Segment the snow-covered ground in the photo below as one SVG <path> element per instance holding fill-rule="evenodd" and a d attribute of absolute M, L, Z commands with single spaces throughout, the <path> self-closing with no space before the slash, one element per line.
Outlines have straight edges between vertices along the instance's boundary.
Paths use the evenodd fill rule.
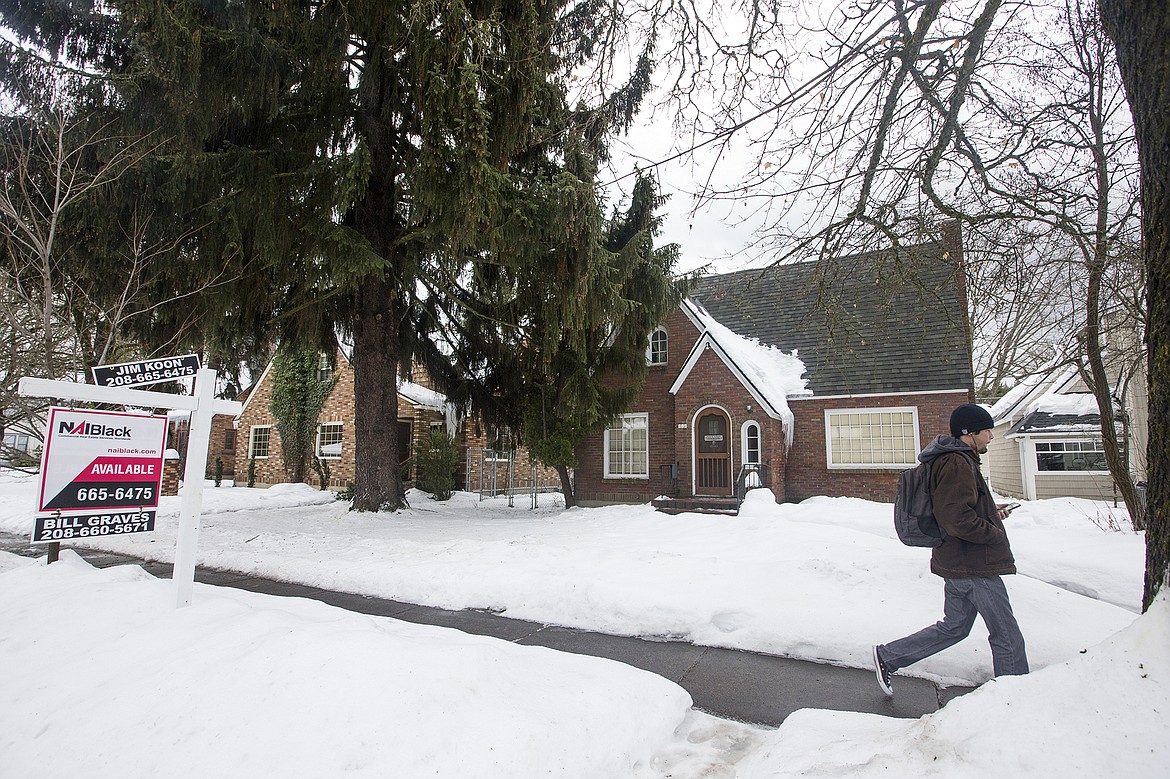
<path fill-rule="evenodd" d="M 1063 500 L 1026 503 L 1008 522 L 1021 575 L 1006 578 L 1035 673 L 995 681 L 926 718 L 908 721 L 840 712 L 800 711 L 774 731 L 723 721 L 692 711 L 687 693 L 665 679 L 615 663 L 341 611 L 320 604 L 197 585 L 191 607 L 175 610 L 173 583 L 153 579 L 134 566 L 99 572 L 70 554 L 51 567 L 0 555 L 0 764 L 17 776 L 185 776 L 716 777 L 829 776 L 1093 776 L 1127 770 L 1142 776 L 1170 776 L 1170 605 L 1164 600 L 1140 619 L 1143 539 L 1132 532 L 1101 529 L 1126 518 L 1106 503 Z M 893 534 L 890 505 L 828 497 L 777 507 L 762 490 L 751 494 L 740 517 L 665 516 L 643 506 L 564 510 L 542 495 L 540 509 L 462 494 L 443 504 L 412 492 L 412 509 L 392 515 L 354 515 L 328 493 L 287 484 L 270 489 L 206 488 L 198 563 L 319 586 L 448 608 L 489 608 L 514 617 L 616 633 L 665 636 L 867 668 L 869 648 L 939 619 L 943 584 L 927 570 L 929 552 L 900 546 Z M 982 624 L 966 642 L 905 671 L 945 683 L 982 683 L 991 671 Z M 166 498 L 154 534 L 97 540 L 92 545 L 162 561 L 172 560 L 179 502 Z M 0 531 L 31 534 L 34 478 L 0 476 Z"/>

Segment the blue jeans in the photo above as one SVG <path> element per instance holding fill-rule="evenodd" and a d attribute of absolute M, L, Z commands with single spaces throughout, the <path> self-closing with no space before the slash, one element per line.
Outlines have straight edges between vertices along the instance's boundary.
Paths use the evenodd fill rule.
<path fill-rule="evenodd" d="M 937 653 L 957 643 L 969 635 L 977 614 L 982 617 L 989 631 L 989 643 L 992 651 L 995 676 L 1027 674 L 1029 670 L 1024 640 L 1014 616 L 1005 586 L 999 576 L 959 579 L 945 579 L 944 620 L 915 633 L 879 647 L 880 655 L 891 673 Z"/>

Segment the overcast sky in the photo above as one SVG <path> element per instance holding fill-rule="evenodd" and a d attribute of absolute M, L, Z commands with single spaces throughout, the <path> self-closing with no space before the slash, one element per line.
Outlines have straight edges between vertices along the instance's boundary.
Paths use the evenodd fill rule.
<path fill-rule="evenodd" d="M 745 170 L 747 163 L 746 154 L 739 153 L 716 160 L 713 151 L 702 149 L 695 153 L 656 167 L 663 194 L 670 194 L 670 199 L 660 211 L 665 220 L 659 243 L 678 243 L 680 248 L 679 270 L 687 272 L 711 263 L 713 271 L 726 272 L 763 264 L 756 251 L 744 250 L 751 242 L 755 222 L 740 223 L 746 217 L 747 207 L 725 202 L 696 206 L 695 194 L 709 181 L 716 187 L 731 186 Z M 612 147 L 614 172 L 622 179 L 606 188 L 612 204 L 628 194 L 634 178 L 628 175 L 635 164 L 646 168 L 676 155 L 680 146 L 689 146 L 691 142 L 676 141 L 672 136 L 668 121 L 643 115 L 628 138 L 616 140 Z"/>

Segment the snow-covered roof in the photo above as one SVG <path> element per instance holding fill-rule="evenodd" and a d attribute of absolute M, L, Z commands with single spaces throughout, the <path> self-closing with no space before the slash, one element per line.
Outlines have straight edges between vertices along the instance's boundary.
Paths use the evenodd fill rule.
<path fill-rule="evenodd" d="M 1095 415 L 1083 416 L 1055 415 L 1044 412 L 1036 412 L 1027 415 L 1018 423 L 1009 430 L 1005 437 L 1012 438 L 1024 435 L 1049 434 L 1063 434 L 1074 433 L 1084 435 L 1100 435 L 1100 417 Z"/>
<path fill-rule="evenodd" d="M 1095 397 L 1089 393 L 1076 393 L 1060 394 L 1050 391 L 1028 405 L 1027 413 L 1042 412 L 1052 415 L 1077 416 L 1100 415 L 1100 410 Z"/>
<path fill-rule="evenodd" d="M 397 393 L 415 405 L 439 411 L 444 411 L 447 404 L 447 397 L 443 394 L 418 384 L 398 378 Z"/>
<path fill-rule="evenodd" d="M 1088 393 L 1062 393 L 1054 391 L 1040 396 L 1028 405 L 1025 416 L 1008 431 L 1007 435 L 1014 436 L 1029 434 L 1077 433 L 1086 434 L 1100 434 L 1100 409 L 1093 395 Z"/>
<path fill-rule="evenodd" d="M 786 401 L 788 397 L 810 395 L 805 365 L 794 350 L 790 353 L 737 334 L 717 321 L 698 302 L 688 299 L 683 302 L 683 307 L 701 333 L 670 391 L 673 395 L 679 390 L 705 349 L 711 347 L 769 415 L 784 422 L 788 437 L 792 436 L 793 416 Z"/>
<path fill-rule="evenodd" d="M 996 423 L 1010 421 L 1018 412 L 1031 413 L 1030 404 L 1044 395 L 1063 392 L 1076 378 L 1077 370 L 1073 365 L 1042 371 L 1025 377 L 990 408 L 990 412 Z"/>

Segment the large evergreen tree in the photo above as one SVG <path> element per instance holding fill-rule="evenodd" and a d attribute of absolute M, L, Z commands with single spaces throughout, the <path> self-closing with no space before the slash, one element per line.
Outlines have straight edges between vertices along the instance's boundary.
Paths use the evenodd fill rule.
<path fill-rule="evenodd" d="M 227 343 L 263 329 L 275 315 L 283 338 L 329 349 L 339 328 L 352 336 L 356 402 L 354 507 L 362 511 L 399 507 L 404 498 L 398 463 L 396 374 L 417 357 L 452 387 L 465 366 L 445 367 L 432 336 L 439 322 L 462 322 L 460 338 L 489 337 L 500 326 L 515 328 L 519 309 L 506 296 L 508 278 L 536 275 L 517 264 L 548 262 L 548 255 L 515 248 L 544 229 L 542 220 L 594 220 L 598 202 L 551 196 L 579 188 L 561 166 L 569 121 L 563 75 L 597 43 L 591 17 L 599 8 L 529 0 L 425 0 L 276 3 L 242 0 L 154 2 L 143 0 L 58 4 L 2 0 L 3 24 L 18 35 L 23 46 L 3 45 L 8 56 L 0 77 L 35 101 L 37 89 L 63 61 L 92 86 L 90 98 L 120 111 L 127 122 L 164 140 L 165 146 L 129 185 L 148 195 L 167 228 L 186 237 L 170 256 L 173 275 L 159 281 L 181 287 L 183 271 L 214 269 L 236 281 L 200 299 Z M 611 105 L 610 113 L 630 115 L 647 83 L 645 59 Z M 459 389 L 490 408 L 495 389 L 487 381 Z M 182 308 L 156 314 L 156 330 Z"/>

